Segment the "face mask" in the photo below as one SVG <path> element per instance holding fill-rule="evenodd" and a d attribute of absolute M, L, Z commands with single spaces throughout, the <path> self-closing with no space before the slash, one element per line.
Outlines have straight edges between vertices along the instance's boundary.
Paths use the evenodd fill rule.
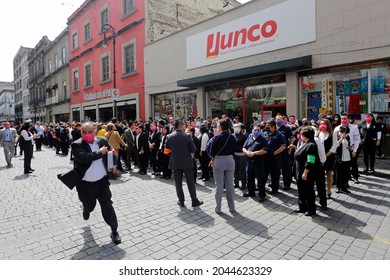
<path fill-rule="evenodd" d="M 330 117 L 331 119 L 331 115 L 330 115 L 325 116 L 329 119 Z"/>
<path fill-rule="evenodd" d="M 277 120 L 276 123 L 279 127 L 280 126 L 284 124 L 284 121 L 282 120 Z"/>
<path fill-rule="evenodd" d="M 7 129 L 11 128 L 10 127 L 10 125 L 5 125 L 4 127 Z"/>
<path fill-rule="evenodd" d="M 241 128 L 234 128 L 234 133 L 236 134 L 240 134 L 241 132 Z"/>
<path fill-rule="evenodd" d="M 321 124 L 319 127 L 321 131 L 327 131 L 327 125 L 325 124 Z"/>
<path fill-rule="evenodd" d="M 256 138 L 260 136 L 260 131 L 255 130 L 254 132 L 253 130 L 253 136 L 257 137 Z"/>
<path fill-rule="evenodd" d="M 295 123 L 295 119 L 294 118 L 290 118 L 290 123 L 293 124 Z"/>
<path fill-rule="evenodd" d="M 92 133 L 85 133 L 87 134 L 83 134 L 82 137 L 82 138 L 85 142 L 90 144 L 93 143 L 94 139 L 94 134 Z"/>
<path fill-rule="evenodd" d="M 196 122 L 196 126 L 199 127 L 201 126 L 201 122 Z"/>
<path fill-rule="evenodd" d="M 164 128 L 162 132 L 164 136 L 165 135 L 167 134 L 167 130 L 165 129 Z"/>
<path fill-rule="evenodd" d="M 340 119 L 337 117 L 335 117 L 334 120 L 337 121 Z"/>
<path fill-rule="evenodd" d="M 300 134 L 297 134 L 297 138 L 300 142 L 302 139 Z"/>
<path fill-rule="evenodd" d="M 151 129 L 152 132 L 155 132 L 156 130 L 155 126 L 154 128 L 153 126 Z"/>
<path fill-rule="evenodd" d="M 372 121 L 373 120 L 369 117 L 366 117 L 365 120 L 367 123 L 371 123 Z"/>
<path fill-rule="evenodd" d="M 284 125 L 287 125 L 289 123 L 287 122 L 289 121 L 285 120 L 283 121 Z"/>
<path fill-rule="evenodd" d="M 265 126 L 260 126 L 261 130 L 264 130 L 265 128 Z"/>
<path fill-rule="evenodd" d="M 349 123 L 349 121 L 345 119 L 342 119 L 341 122 L 342 125 L 348 125 Z"/>
<path fill-rule="evenodd" d="M 270 132 L 270 128 L 267 128 L 266 126 L 265 131 L 269 133 Z"/>
<path fill-rule="evenodd" d="M 174 120 L 169 120 L 169 123 L 172 124 L 174 123 Z"/>

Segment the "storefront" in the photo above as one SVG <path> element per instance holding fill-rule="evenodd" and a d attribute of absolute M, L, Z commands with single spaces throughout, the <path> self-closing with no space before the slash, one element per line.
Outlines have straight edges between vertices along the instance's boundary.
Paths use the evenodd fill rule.
<path fill-rule="evenodd" d="M 307 117 L 316 120 L 319 114 L 329 111 L 336 113 L 347 113 L 359 121 L 367 111 L 384 116 L 390 126 L 390 121 L 387 117 L 390 111 L 390 30 L 382 23 L 387 21 L 388 13 L 381 6 L 382 2 L 378 0 L 362 0 L 356 5 L 344 5 L 340 1 L 336 9 L 333 1 L 288 0 L 277 4 L 266 1 L 251 1 L 237 8 L 145 46 L 145 91 L 151 102 L 146 109 L 147 114 L 156 118 L 161 116 L 186 117 L 186 114 L 176 115 L 176 93 L 182 91 L 193 91 L 198 115 L 204 118 L 220 116 L 226 114 L 233 118 L 237 116 L 247 125 L 254 116 L 264 120 L 279 114 L 295 115 L 299 118 Z M 371 11 L 371 16 L 361 11 Z M 160 71 L 163 64 L 165 71 Z"/>
<path fill-rule="evenodd" d="M 197 96 L 196 91 L 187 91 L 183 92 L 179 92 L 160 94 L 153 96 L 153 116 L 155 120 L 164 119 L 168 120 L 171 116 L 176 119 L 183 119 L 194 118 L 198 116 L 197 106 L 196 104 L 197 100 Z"/>

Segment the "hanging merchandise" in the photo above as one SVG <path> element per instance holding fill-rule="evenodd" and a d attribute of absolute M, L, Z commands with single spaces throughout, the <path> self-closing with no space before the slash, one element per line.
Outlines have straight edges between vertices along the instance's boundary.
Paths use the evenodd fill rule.
<path fill-rule="evenodd" d="M 328 96 L 328 109 L 332 111 L 333 112 L 335 107 L 334 106 L 334 80 L 330 79 L 327 80 Z"/>
<path fill-rule="evenodd" d="M 311 120 L 316 120 L 318 119 L 319 111 L 320 113 L 321 102 L 320 95 L 321 97 L 321 92 L 317 91 L 319 92 L 312 92 L 308 93 L 307 102 L 307 115 L 310 121 Z"/>
<path fill-rule="evenodd" d="M 360 107 L 361 95 L 359 94 L 354 94 L 349 96 L 349 104 L 348 113 L 353 114 L 360 114 Z"/>
<path fill-rule="evenodd" d="M 328 106 L 327 101 L 327 84 L 325 79 L 324 78 L 321 82 L 321 109 L 325 109 L 326 110 Z"/>

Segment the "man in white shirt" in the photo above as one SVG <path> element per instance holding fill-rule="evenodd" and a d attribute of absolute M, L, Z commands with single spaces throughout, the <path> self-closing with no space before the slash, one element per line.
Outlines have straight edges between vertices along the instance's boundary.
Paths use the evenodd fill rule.
<path fill-rule="evenodd" d="M 2 146 L 4 150 L 5 158 L 7 163 L 7 167 L 12 167 L 12 163 L 11 162 L 13 157 L 15 153 L 15 143 L 16 135 L 17 133 L 15 129 L 11 127 L 9 122 L 5 122 L 3 125 L 4 129 L 0 130 L 0 146 Z"/>
<path fill-rule="evenodd" d="M 41 123 L 42 122 L 37 121 L 35 127 L 35 128 L 37 132 L 37 136 L 35 136 L 36 151 L 41 151 L 42 143 L 44 134 L 44 130 L 45 130 Z"/>
<path fill-rule="evenodd" d="M 357 126 L 353 124 L 350 124 L 348 117 L 348 114 L 342 114 L 341 119 L 341 123 L 339 126 L 335 127 L 333 134 L 333 145 L 336 145 L 337 140 L 337 136 L 342 125 L 348 126 L 350 131 L 349 133 L 351 145 L 353 149 L 352 151 L 351 168 L 352 169 L 350 174 L 352 175 L 352 179 L 355 183 L 359 183 L 358 176 L 358 171 L 357 160 L 360 152 L 360 148 L 359 150 L 361 139 L 359 130 Z"/>
<path fill-rule="evenodd" d="M 95 129 L 92 123 L 87 122 L 82 125 L 82 137 L 72 143 L 72 149 L 74 156 L 74 168 L 83 176 L 81 181 L 76 186 L 79 198 L 83 205 L 83 216 L 84 220 L 88 220 L 91 212 L 93 211 L 96 205 L 96 201 L 98 200 L 101 207 L 102 214 L 105 221 L 111 228 L 111 239 L 116 244 L 121 244 L 121 239 L 117 231 L 118 225 L 116 214 L 111 201 L 112 194 L 109 187 L 110 185 L 107 174 L 107 152 L 112 149 L 107 140 L 103 137 L 95 137 Z"/>

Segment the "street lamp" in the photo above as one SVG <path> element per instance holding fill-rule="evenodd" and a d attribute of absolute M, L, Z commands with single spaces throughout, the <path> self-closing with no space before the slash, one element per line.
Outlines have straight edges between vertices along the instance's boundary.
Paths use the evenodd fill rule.
<path fill-rule="evenodd" d="M 101 28 L 101 31 L 104 35 L 103 42 L 103 46 L 105 49 L 108 45 L 107 42 L 107 38 L 106 34 L 107 32 L 111 32 L 112 33 L 113 47 L 113 88 L 116 89 L 116 42 L 116 33 L 114 27 L 107 23 L 105 24 L 103 24 Z M 116 118 L 117 116 L 117 101 L 115 100 L 113 100 L 113 117 Z"/>

